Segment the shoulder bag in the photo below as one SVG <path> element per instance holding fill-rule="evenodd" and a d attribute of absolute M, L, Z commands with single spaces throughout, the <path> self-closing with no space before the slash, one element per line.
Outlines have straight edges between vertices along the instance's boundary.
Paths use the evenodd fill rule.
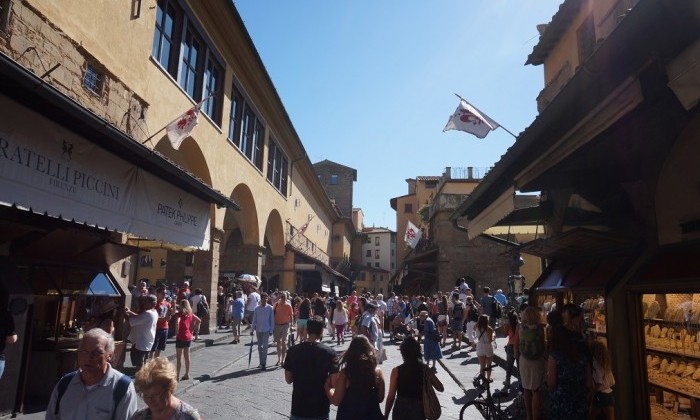
<path fill-rule="evenodd" d="M 423 376 L 422 401 L 423 405 L 424 415 L 427 420 L 437 420 L 441 415 L 441 407 L 434 388 L 431 382 L 430 375 L 434 374 L 425 366 Z"/>

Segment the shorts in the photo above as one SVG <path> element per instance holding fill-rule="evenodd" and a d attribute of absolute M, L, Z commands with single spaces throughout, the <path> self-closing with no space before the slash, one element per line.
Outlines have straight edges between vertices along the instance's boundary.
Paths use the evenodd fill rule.
<path fill-rule="evenodd" d="M 462 332 L 462 322 L 463 321 L 454 319 L 450 321 L 450 329 L 452 330 L 453 334 Z"/>
<path fill-rule="evenodd" d="M 190 348 L 191 344 L 191 340 L 182 340 L 176 339 L 176 348 Z"/>
<path fill-rule="evenodd" d="M 546 360 L 543 358 L 536 360 L 530 360 L 521 355 L 518 362 L 518 369 L 520 373 L 521 385 L 524 389 L 532 391 L 539 391 L 543 386 L 545 382 L 546 368 Z"/>
<path fill-rule="evenodd" d="M 610 407 L 614 406 L 614 397 L 613 392 L 607 393 L 602 392 L 598 391 L 595 395 L 592 403 L 593 407 L 600 408 Z"/>
<path fill-rule="evenodd" d="M 286 324 L 277 324 L 274 326 L 273 333 L 273 341 L 278 342 L 286 340 L 289 330 L 289 323 L 284 323 Z"/>
<path fill-rule="evenodd" d="M 246 319 L 249 323 L 252 322 L 252 318 L 254 313 L 254 311 L 245 310 L 244 313 L 244 319 Z"/>
<path fill-rule="evenodd" d="M 438 318 L 437 325 L 443 327 L 448 325 L 447 318 L 447 316 L 445 315 L 438 315 Z"/>
<path fill-rule="evenodd" d="M 151 349 L 151 351 L 159 350 L 164 351 L 166 346 L 166 342 L 168 334 L 169 329 L 157 329 L 156 331 L 154 344 Z"/>
<path fill-rule="evenodd" d="M 306 328 L 308 319 L 298 319 L 297 322 L 297 327 L 300 328 Z"/>

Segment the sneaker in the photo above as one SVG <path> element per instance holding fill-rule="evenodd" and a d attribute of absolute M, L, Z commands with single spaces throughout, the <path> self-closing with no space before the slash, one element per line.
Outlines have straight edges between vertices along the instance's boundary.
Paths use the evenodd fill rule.
<path fill-rule="evenodd" d="M 261 370 L 265 371 L 266 370 L 266 366 L 265 365 L 261 365 Z"/>
<path fill-rule="evenodd" d="M 180 379 L 185 380 L 189 380 L 189 378 L 188 374 L 186 374 Z"/>

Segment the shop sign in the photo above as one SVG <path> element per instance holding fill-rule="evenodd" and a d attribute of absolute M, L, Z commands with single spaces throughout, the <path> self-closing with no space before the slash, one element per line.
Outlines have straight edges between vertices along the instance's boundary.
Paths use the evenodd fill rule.
<path fill-rule="evenodd" d="M 0 94 L 0 157 L 0 205 L 13 205 L 33 211 L 123 232 L 146 238 L 207 250 L 209 246 L 210 204 L 103 149 L 82 137 Z"/>

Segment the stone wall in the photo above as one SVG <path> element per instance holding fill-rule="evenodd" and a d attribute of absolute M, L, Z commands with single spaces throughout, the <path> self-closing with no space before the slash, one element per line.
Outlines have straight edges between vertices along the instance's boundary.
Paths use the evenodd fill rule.
<path fill-rule="evenodd" d="M 494 241 L 478 237 L 473 240 L 468 240 L 466 232 L 456 229 L 449 219 L 450 212 L 440 212 L 432 221 L 433 241 L 440 247 L 437 259 L 438 267 L 438 289 L 444 291 L 452 290 L 460 277 L 469 276 L 476 280 L 476 286 L 479 292 L 483 286 L 489 286 L 492 291 L 499 289 L 507 290 L 511 259 L 505 246 Z"/>
<path fill-rule="evenodd" d="M 135 139 L 142 140 L 148 137 L 145 120 L 147 114 L 148 104 L 125 85 L 78 43 L 71 39 L 26 2 L 12 1 L 10 14 L 7 26 L 0 34 L 0 50 L 5 54 L 40 77 L 49 71 L 42 79 L 57 89 Z M 96 93 L 85 87 L 84 78 L 89 65 L 102 76 Z"/>
<path fill-rule="evenodd" d="M 352 213 L 353 191 L 354 171 L 346 167 L 330 162 L 321 162 L 314 165 L 314 170 L 319 177 L 322 185 L 330 199 L 335 200 L 336 204 L 344 216 L 351 217 Z M 338 175 L 338 182 L 334 185 L 330 184 L 331 175 Z"/>

